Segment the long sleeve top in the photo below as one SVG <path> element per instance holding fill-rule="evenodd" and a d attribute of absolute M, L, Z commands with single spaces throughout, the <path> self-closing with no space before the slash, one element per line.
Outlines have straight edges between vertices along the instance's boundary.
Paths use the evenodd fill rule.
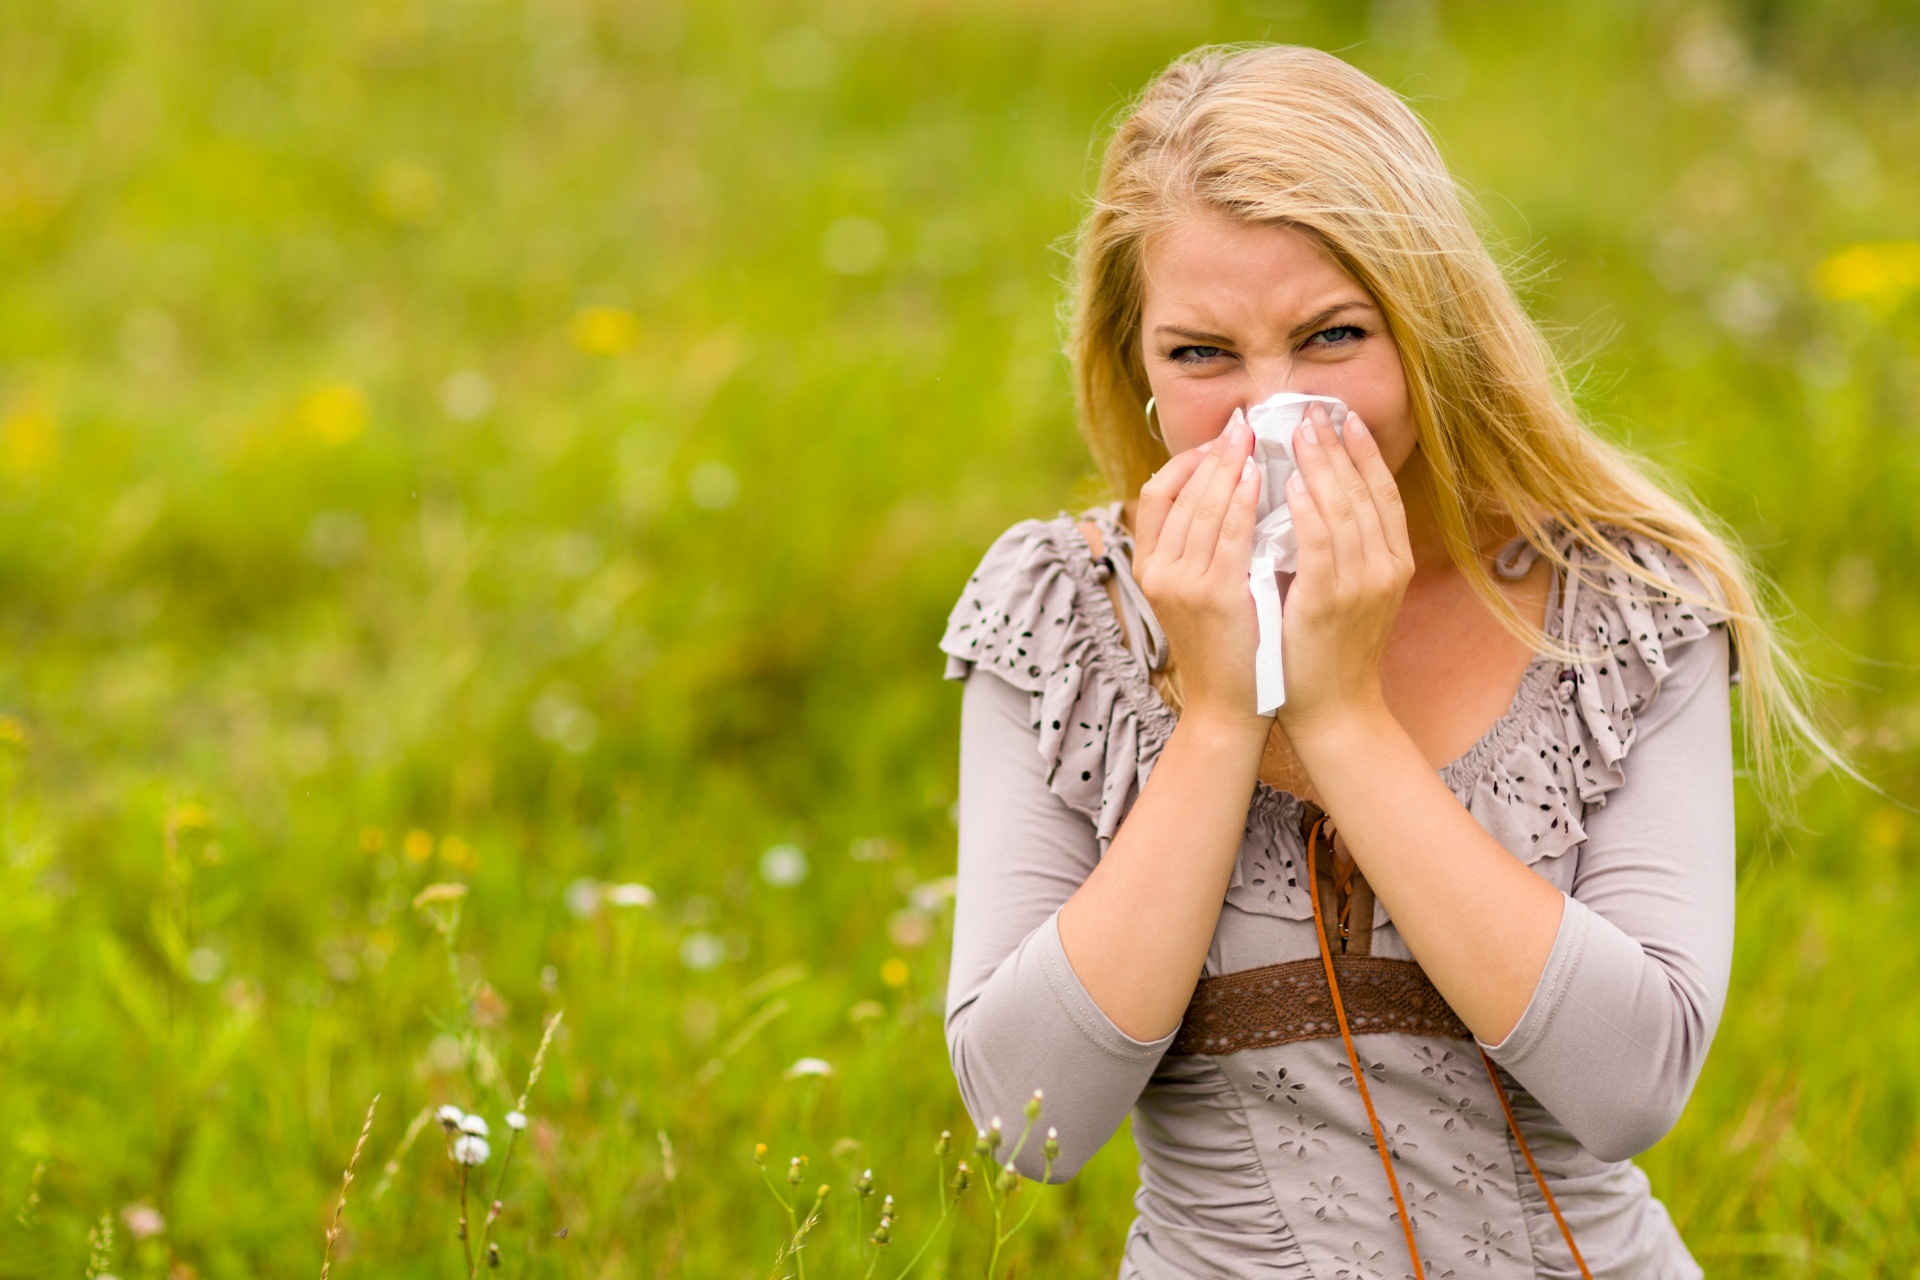
<path fill-rule="evenodd" d="M 946 1028 L 956 1078 L 975 1121 L 1015 1116 L 1036 1087 L 1061 1138 L 1054 1178 L 1071 1177 L 1132 1112 L 1142 1178 L 1121 1275 L 1343 1277 L 1405 1271 L 1396 1213 L 1340 1040 L 1322 1037 L 1219 1055 L 1168 1053 L 1175 1036 L 1142 1043 L 1120 1031 L 1085 991 L 1060 946 L 1056 913 L 1096 866 L 1171 731 L 1172 715 L 1147 683 L 1138 620 L 1116 612 L 1100 577 L 1127 571 L 1127 533 L 1109 509 L 1094 513 L 1111 554 L 1098 565 L 1072 520 L 1017 525 L 992 548 L 957 605 L 943 644 L 952 678 L 963 679 L 958 900 Z M 1535 659 L 1505 715 L 1441 777 L 1499 842 L 1567 895 L 1558 936 L 1529 1005 L 1506 1039 L 1484 1047 L 1500 1069 L 1524 1133 L 1594 1276 L 1683 1277 L 1701 1274 L 1631 1159 L 1676 1121 L 1702 1065 L 1725 999 L 1732 952 L 1734 865 L 1729 639 L 1718 617 L 1681 599 L 1704 593 L 1676 558 L 1659 546 L 1620 534 L 1615 544 L 1646 573 L 1633 578 L 1567 539 L 1574 572 L 1555 578 L 1547 631 L 1584 660 Z M 1399 1033 L 1359 1034 L 1355 1041 L 1432 1274 L 1575 1275 L 1557 1229 L 1514 1147 L 1471 1042 Z M 1294 797 L 1259 784 L 1250 798 L 1246 834 L 1203 973 L 1221 976 L 1317 955 Z M 1412 959 L 1382 905 L 1374 904 L 1372 955 Z M 1031 1147 L 1022 1172 L 1042 1172 Z"/>

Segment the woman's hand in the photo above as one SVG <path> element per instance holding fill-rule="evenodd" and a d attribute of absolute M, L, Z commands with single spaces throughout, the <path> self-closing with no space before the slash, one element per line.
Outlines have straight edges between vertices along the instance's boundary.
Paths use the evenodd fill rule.
<path fill-rule="evenodd" d="M 1346 418 L 1344 443 L 1333 433 L 1323 406 L 1313 405 L 1293 438 L 1298 471 L 1289 482 L 1287 497 L 1299 546 L 1297 572 L 1284 598 L 1282 631 L 1287 697 L 1278 717 L 1296 747 L 1318 730 L 1353 718 L 1388 715 L 1381 690 L 1380 664 L 1414 566 L 1400 493 L 1375 441 L 1357 414 Z"/>
<path fill-rule="evenodd" d="M 1254 655 L 1259 637 L 1255 608 L 1247 583 L 1260 480 L 1251 460 L 1253 437 L 1243 418 L 1237 414 L 1218 439 L 1174 457 L 1143 487 L 1137 510 L 1135 574 L 1179 659 L 1185 699 L 1184 718 L 1242 730 L 1263 743 L 1272 721 L 1255 713 Z"/>

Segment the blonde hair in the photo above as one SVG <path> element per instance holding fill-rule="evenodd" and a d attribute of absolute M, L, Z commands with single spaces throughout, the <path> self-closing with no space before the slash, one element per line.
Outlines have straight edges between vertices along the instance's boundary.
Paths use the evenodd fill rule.
<path fill-rule="evenodd" d="M 1674 552 L 1707 587 L 1706 603 L 1728 616 L 1738 662 L 1749 759 L 1769 801 L 1784 795 L 1789 746 L 1845 766 L 1809 713 L 1806 676 L 1783 647 L 1761 603 L 1758 578 L 1721 529 L 1654 479 L 1650 465 L 1596 435 L 1575 412 L 1559 362 L 1477 234 L 1464 197 L 1423 125 L 1397 95 L 1338 58 L 1306 47 L 1199 49 L 1169 65 L 1134 104 L 1108 144 L 1093 205 L 1079 232 L 1070 339 L 1081 431 L 1115 495 L 1130 498 L 1168 455 L 1144 419 L 1150 390 L 1140 348 L 1144 246 L 1156 233 L 1199 212 L 1291 226 L 1309 233 L 1376 301 L 1399 348 L 1418 440 L 1433 480 L 1435 506 L 1449 557 L 1509 630 L 1537 650 L 1573 657 L 1520 613 L 1499 589 L 1473 538 L 1475 521 L 1511 518 L 1541 553 L 1566 571 L 1572 566 L 1541 527 L 1548 516 L 1605 562 L 1644 582 L 1648 574 L 1601 532 L 1602 525 L 1650 538 Z"/>

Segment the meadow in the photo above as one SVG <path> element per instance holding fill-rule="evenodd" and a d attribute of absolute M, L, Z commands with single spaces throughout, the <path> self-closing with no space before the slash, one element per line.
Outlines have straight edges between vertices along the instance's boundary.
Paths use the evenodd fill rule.
<path fill-rule="evenodd" d="M 1643 1164 L 1709 1274 L 1772 1277 L 1920 1275 L 1919 817 L 1920 661 L 1920 216 L 1920 24 L 1895 0 L 1420 3 L 773 0 L 357 0 L 293 7 L 196 0 L 0 1 L 0 1276 L 243 1277 L 313 1274 L 370 1101 L 380 1095 L 331 1254 L 338 1277 L 464 1275 L 457 1170 L 432 1109 L 453 1104 L 490 1121 L 489 1185 L 515 1142 L 494 1241 L 514 1277 L 752 1277 L 786 1273 L 783 1195 L 791 1158 L 806 1154 L 798 1216 L 829 1186 L 801 1257 L 813 1278 L 867 1274 L 880 1196 L 897 1196 L 895 1239 L 874 1275 L 896 1276 L 941 1216 L 940 1178 L 973 1147 L 941 1039 L 958 699 L 932 646 L 967 571 L 1005 525 L 1100 497 L 1076 435 L 1057 319 L 1068 244 L 1112 113 L 1168 59 L 1204 41 L 1283 40 L 1338 51 L 1415 101 L 1574 368 L 1581 407 L 1724 517 L 1765 568 L 1823 686 L 1821 705 L 1872 786 L 1809 769 L 1782 824 L 1744 793 L 1740 931 L 1731 1004 L 1692 1106 Z M 1133 1160 L 1124 1132 L 1072 1183 L 1015 1192 L 1036 1216 L 999 1257 L 998 1275 L 1109 1277 L 1130 1215 Z M 914 1274 L 977 1277 L 989 1267 L 987 1191 L 973 1186 Z M 524 1132 L 505 1125 L 552 1026 Z"/>

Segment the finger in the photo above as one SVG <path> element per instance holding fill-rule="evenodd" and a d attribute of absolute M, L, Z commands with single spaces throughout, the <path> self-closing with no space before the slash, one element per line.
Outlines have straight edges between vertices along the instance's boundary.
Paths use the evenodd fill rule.
<path fill-rule="evenodd" d="M 1222 521 L 1209 572 L 1230 576 L 1237 580 L 1244 577 L 1249 569 L 1262 476 L 1250 455 L 1242 465 L 1241 473 L 1230 498 L 1226 514 Z"/>
<path fill-rule="evenodd" d="M 1243 419 L 1237 411 L 1219 437 L 1205 445 L 1207 453 L 1197 469 L 1182 486 L 1161 528 L 1156 555 L 1164 559 L 1178 559 L 1184 555 L 1191 526 L 1201 499 L 1226 463 L 1224 445 L 1237 429 L 1244 429 Z M 1231 463 L 1236 468 L 1240 465 L 1237 457 Z"/>
<path fill-rule="evenodd" d="M 1301 477 L 1312 499 L 1321 523 L 1326 532 L 1333 569 L 1342 577 L 1363 573 L 1365 560 L 1352 494 L 1334 472 L 1330 451 L 1340 449 L 1337 443 L 1328 445 L 1332 435 L 1320 406 L 1314 406 L 1294 436 L 1294 450 Z"/>
<path fill-rule="evenodd" d="M 1350 413 L 1346 425 L 1348 450 L 1362 476 L 1367 480 L 1389 553 L 1403 565 L 1410 567 L 1413 561 L 1403 501 L 1395 478 L 1379 448 L 1378 443 L 1359 415 Z"/>
<path fill-rule="evenodd" d="M 1204 445 L 1175 455 L 1142 486 L 1135 517 L 1137 554 L 1142 558 L 1152 555 L 1160 539 L 1165 521 L 1182 489 L 1206 459 L 1208 446 Z"/>
<path fill-rule="evenodd" d="M 1378 513 L 1374 506 L 1372 488 L 1351 457 L 1351 446 L 1340 436 L 1322 430 L 1319 434 L 1333 479 L 1346 494 L 1353 507 L 1356 529 L 1366 565 L 1370 568 L 1384 567 L 1392 560 Z"/>
<path fill-rule="evenodd" d="M 1214 450 L 1220 455 L 1220 465 L 1208 478 L 1196 502 L 1183 556 L 1194 560 L 1197 569 L 1205 572 L 1218 548 L 1222 528 L 1236 491 L 1245 476 L 1246 464 L 1252 453 L 1253 441 L 1251 430 L 1240 417 L 1230 422 L 1225 441 Z"/>
<path fill-rule="evenodd" d="M 1301 472 L 1295 471 L 1286 484 L 1288 506 L 1292 516 L 1297 548 L 1295 584 L 1309 598 L 1319 598 L 1325 589 L 1320 584 L 1330 581 L 1335 569 L 1329 531 Z"/>

